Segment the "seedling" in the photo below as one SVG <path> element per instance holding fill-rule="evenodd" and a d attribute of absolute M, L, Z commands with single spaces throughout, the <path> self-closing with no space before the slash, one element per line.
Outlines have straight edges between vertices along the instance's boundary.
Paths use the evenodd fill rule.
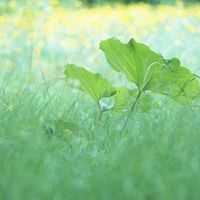
<path fill-rule="evenodd" d="M 97 138 L 102 118 L 103 113 L 110 110 L 114 106 L 107 106 L 107 105 L 103 103 L 102 99 L 104 98 L 108 98 L 112 96 L 117 92 L 115 88 L 104 78 L 99 74 L 90 72 L 84 68 L 80 68 L 72 64 L 68 64 L 65 68 L 66 82 L 70 86 L 82 91 L 88 95 L 94 100 L 98 107 L 100 111 L 100 112 L 97 129 L 96 130 L 96 136 Z"/>
<path fill-rule="evenodd" d="M 199 84 L 196 78 L 196 75 L 191 73 L 190 70 L 180 65 L 180 61 L 176 58 L 168 59 L 163 58 L 163 56 L 154 52 L 146 45 L 139 43 L 132 39 L 126 44 L 121 43 L 119 40 L 111 38 L 100 43 L 100 48 L 105 54 L 107 61 L 114 70 L 125 75 L 128 81 L 134 84 L 137 89 L 136 93 L 134 89 L 122 88 L 115 88 L 104 78 L 99 74 L 90 72 L 83 68 L 78 67 L 72 64 L 67 64 L 65 68 L 66 81 L 67 85 L 74 87 L 89 95 L 97 104 L 100 110 L 99 122 L 97 127 L 96 136 L 98 136 L 99 129 L 101 122 L 103 112 L 110 111 L 114 113 L 120 113 L 129 110 L 126 118 L 121 130 L 122 133 L 127 125 L 131 115 L 144 92 L 149 91 L 170 97 L 177 102 L 181 104 L 186 104 L 192 105 L 195 99 L 199 96 L 200 88 Z M 102 98 L 113 98 L 113 105 L 102 104 Z M 133 105 L 129 105 L 131 101 Z"/>

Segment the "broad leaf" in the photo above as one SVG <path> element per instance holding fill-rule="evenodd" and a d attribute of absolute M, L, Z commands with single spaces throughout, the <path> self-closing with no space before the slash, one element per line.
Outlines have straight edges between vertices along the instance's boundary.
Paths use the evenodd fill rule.
<path fill-rule="evenodd" d="M 78 67 L 72 64 L 67 64 L 65 67 L 66 84 L 79 90 L 89 95 L 94 101 L 98 103 L 101 98 L 109 97 L 115 94 L 116 93 L 116 89 L 104 78 L 98 73 L 93 73 L 81 67 Z"/>
<path fill-rule="evenodd" d="M 104 52 L 108 62 L 113 69 L 119 72 L 120 72 L 124 73 L 129 81 L 135 83 L 139 89 L 142 89 L 144 85 L 145 74 L 150 66 L 157 63 L 157 62 L 162 63 L 164 63 L 163 59 L 159 55 L 154 52 L 147 46 L 143 44 L 138 43 L 133 39 L 132 39 L 126 44 L 121 43 L 119 40 L 113 39 L 109 39 L 100 43 L 100 49 Z"/>

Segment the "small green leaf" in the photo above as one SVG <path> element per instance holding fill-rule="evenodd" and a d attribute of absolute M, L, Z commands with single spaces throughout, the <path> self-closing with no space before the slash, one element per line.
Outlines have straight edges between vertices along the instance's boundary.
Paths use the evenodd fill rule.
<path fill-rule="evenodd" d="M 66 84 L 69 86 L 73 87 L 87 94 L 97 103 L 98 103 L 101 98 L 111 97 L 112 96 L 117 92 L 115 88 L 104 78 L 98 73 L 93 73 L 81 67 L 78 67 L 73 64 L 67 64 L 65 67 Z"/>
<path fill-rule="evenodd" d="M 129 89 L 122 87 L 118 88 L 115 89 L 117 89 L 117 93 L 111 98 L 113 98 L 115 102 L 113 107 L 111 111 L 114 114 L 120 114 L 124 112 L 126 112 L 128 111 L 135 100 L 138 92 L 136 89 Z"/>

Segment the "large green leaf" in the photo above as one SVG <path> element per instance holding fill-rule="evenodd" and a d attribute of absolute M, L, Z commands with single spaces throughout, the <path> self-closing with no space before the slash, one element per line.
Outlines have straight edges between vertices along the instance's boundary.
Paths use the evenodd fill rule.
<path fill-rule="evenodd" d="M 115 88 L 104 78 L 98 73 L 93 73 L 81 67 L 78 67 L 73 64 L 67 64 L 65 67 L 66 84 L 80 90 L 85 93 L 92 97 L 94 101 L 98 103 L 101 98 L 109 97 L 113 95 L 117 92 Z"/>
<path fill-rule="evenodd" d="M 119 72 L 124 73 L 129 81 L 135 83 L 140 91 L 149 90 L 153 92 L 167 95 L 177 101 L 182 103 L 190 101 L 199 95 L 200 89 L 199 84 L 194 75 L 186 68 L 180 66 L 180 62 L 178 59 L 174 58 L 170 60 L 166 60 L 160 55 L 154 52 L 147 46 L 143 44 L 139 43 L 132 39 L 126 44 L 121 43 L 119 40 L 113 39 L 109 39 L 100 43 L 100 49 L 104 52 L 108 62 L 113 69 Z"/>
<path fill-rule="evenodd" d="M 164 63 L 162 58 L 157 54 L 151 50 L 150 49 L 149 47 L 143 44 L 138 43 L 133 39 L 132 39 L 126 44 L 121 43 L 119 40 L 113 39 L 109 39 L 100 43 L 100 49 L 104 52 L 108 62 L 113 69 L 119 72 L 120 72 L 124 73 L 129 81 L 134 83 L 139 87 L 137 88 L 142 89 L 144 85 L 145 74 L 150 66 L 159 62 L 160 63 Z"/>

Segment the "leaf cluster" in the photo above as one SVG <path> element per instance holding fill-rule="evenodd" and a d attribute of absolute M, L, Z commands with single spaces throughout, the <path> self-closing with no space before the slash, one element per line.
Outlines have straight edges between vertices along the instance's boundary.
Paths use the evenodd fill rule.
<path fill-rule="evenodd" d="M 113 86 L 103 77 L 98 73 L 93 73 L 81 67 L 76 66 L 73 64 L 67 64 L 65 67 L 66 84 L 79 90 L 89 95 L 97 104 L 100 110 L 99 124 L 100 123 L 103 112 L 110 110 L 114 114 L 119 114 L 129 110 L 126 121 L 122 129 L 123 130 L 125 128 L 131 114 L 135 108 L 136 105 L 142 97 L 145 92 L 150 91 L 150 92 L 168 96 L 180 104 L 194 104 L 195 99 L 199 96 L 200 87 L 195 75 L 188 69 L 182 66 L 177 58 L 167 59 L 163 58 L 162 55 L 158 54 L 145 45 L 137 42 L 133 38 L 126 44 L 121 43 L 118 39 L 111 38 L 100 43 L 100 49 L 104 52 L 110 67 L 116 71 L 125 75 L 128 81 L 132 83 L 138 89 L 131 89 L 123 87 L 119 87 L 117 88 Z"/>

